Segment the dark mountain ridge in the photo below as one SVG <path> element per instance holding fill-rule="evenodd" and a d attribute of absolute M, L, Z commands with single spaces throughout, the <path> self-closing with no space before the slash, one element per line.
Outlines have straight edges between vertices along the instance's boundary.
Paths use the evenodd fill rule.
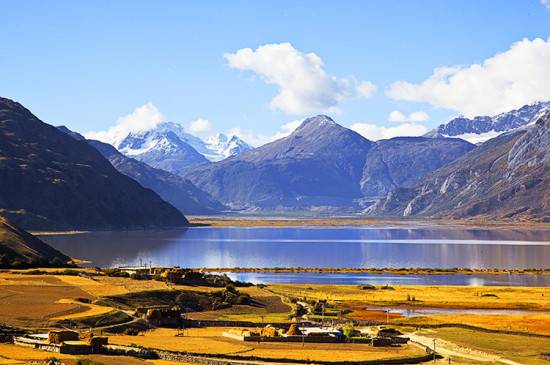
<path fill-rule="evenodd" d="M 215 214 L 227 208 L 215 200 L 208 194 L 197 188 L 189 181 L 179 176 L 166 171 L 154 168 L 144 163 L 126 156 L 119 152 L 111 145 L 95 140 L 87 140 L 88 143 L 99 151 L 120 172 L 130 177 L 138 182 L 144 187 L 151 189 L 157 193 L 165 200 L 171 204 L 184 214 Z"/>
<path fill-rule="evenodd" d="M 41 121 L 17 102 L 0 97 L 0 180 L 2 184 L 0 188 L 0 213 L 22 227 L 37 229 L 116 229 L 184 226 L 188 223 L 184 216 L 175 208 L 161 199 L 157 194 L 117 171 L 99 152 L 84 141 L 78 141 L 55 128 Z"/>
<path fill-rule="evenodd" d="M 31 234 L 21 229 L 14 224 L 3 217 L 0 217 L 0 268 L 19 267 L 38 265 L 48 266 L 51 265 L 64 265 L 71 259 Z"/>

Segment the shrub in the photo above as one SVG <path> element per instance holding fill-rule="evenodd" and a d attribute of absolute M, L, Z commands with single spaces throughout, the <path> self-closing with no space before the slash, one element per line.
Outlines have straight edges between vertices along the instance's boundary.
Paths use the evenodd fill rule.
<path fill-rule="evenodd" d="M 77 359 L 76 362 L 77 365 L 105 365 L 104 363 L 88 359 Z"/>
<path fill-rule="evenodd" d="M 350 338 L 354 336 L 355 330 L 353 323 L 349 322 L 342 327 L 342 330 L 345 337 L 349 339 Z"/>
<path fill-rule="evenodd" d="M 358 289 L 365 290 L 376 290 L 376 287 L 374 285 L 370 284 L 362 284 L 358 286 L 360 288 Z"/>

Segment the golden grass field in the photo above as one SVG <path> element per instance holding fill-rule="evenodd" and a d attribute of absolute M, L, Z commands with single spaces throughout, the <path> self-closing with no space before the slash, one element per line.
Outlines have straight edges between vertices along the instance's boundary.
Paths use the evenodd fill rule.
<path fill-rule="evenodd" d="M 63 299 L 92 298 L 89 294 L 75 286 L 71 286 L 52 276 L 1 274 L 0 279 L 0 322 L 25 327 L 37 327 L 46 326 L 51 319 L 65 315 L 72 315 L 76 313 L 87 311 L 89 307 L 78 303 L 59 302 Z"/>
<path fill-rule="evenodd" d="M 430 307 L 437 308 L 516 309 L 539 310 L 550 310 L 550 287 L 477 287 L 455 286 L 392 286 L 393 290 L 382 290 L 378 285 L 376 290 L 363 290 L 354 285 L 294 285 L 278 284 L 269 286 L 270 290 L 277 294 L 299 298 L 320 299 L 347 305 L 398 306 Z M 416 302 L 407 301 L 407 296 L 415 296 Z M 496 298 L 489 295 L 496 295 Z"/>
<path fill-rule="evenodd" d="M 228 354 L 239 356 L 254 356 L 263 358 L 276 359 L 288 358 L 298 360 L 308 360 L 313 361 L 330 360 L 334 361 L 343 360 L 356 361 L 374 359 L 383 359 L 416 356 L 424 354 L 423 350 L 416 346 L 410 345 L 400 347 L 384 348 L 373 347 L 365 344 L 319 344 L 307 343 L 302 347 L 302 343 L 265 343 L 243 342 L 222 337 L 221 333 L 229 329 L 227 327 L 191 329 L 185 331 L 185 336 L 176 336 L 179 330 L 167 329 L 158 329 L 146 332 L 143 336 L 110 336 L 110 341 L 117 344 L 126 345 L 134 344 L 146 347 L 177 351 L 183 351 L 213 355 Z"/>
<path fill-rule="evenodd" d="M 504 287 L 412 286 L 395 286 L 391 289 L 364 290 L 352 285 L 291 285 L 277 284 L 262 288 L 253 286 L 238 289 L 251 295 L 258 305 L 254 306 L 237 305 L 221 310 L 190 313 L 190 318 L 279 322 L 287 321 L 292 308 L 290 298 L 314 300 L 325 299 L 339 309 L 348 308 L 353 311 L 345 316 L 349 318 L 386 320 L 385 312 L 365 310 L 367 306 L 423 307 L 469 309 L 512 309 L 550 311 L 550 288 Z M 38 275 L 19 273 L 0 272 L 0 321 L 23 327 L 43 327 L 55 319 L 102 315 L 111 311 L 110 307 L 78 302 L 78 298 L 95 299 L 102 296 L 144 291 L 179 289 L 202 291 L 220 290 L 216 288 L 169 285 L 163 282 L 101 276 L 86 277 L 66 275 L 56 275 L 52 274 Z M 367 345 L 347 344 L 306 344 L 304 349 L 299 343 L 247 343 L 221 337 L 221 332 L 228 328 L 187 329 L 184 337 L 176 336 L 177 330 L 160 329 L 137 336 L 112 336 L 109 342 L 217 355 L 228 353 L 243 356 L 255 356 L 273 359 L 287 357 L 302 360 L 356 360 L 408 356 L 423 352 L 413 345 L 401 348 L 373 348 Z M 497 354 L 520 363 L 538 364 L 537 354 L 550 348 L 550 340 L 531 337 L 484 333 L 452 328 L 434 330 L 421 330 L 435 337 L 466 347 Z M 403 318 L 396 314 L 390 315 L 390 322 L 409 322 L 411 330 L 417 324 L 465 323 L 483 328 L 545 334 L 550 335 L 550 314 L 534 313 L 525 314 L 487 315 L 469 314 L 441 314 L 412 318 Z M 52 354 L 13 346 L 0 345 L 0 364 L 9 364 L 51 357 Z M 168 362 L 155 362 L 132 359 L 123 365 L 143 364 L 172 365 Z M 118 358 L 100 360 L 108 365 L 121 365 Z M 461 360 L 456 356 L 457 364 L 476 364 L 472 359 Z M 407 301 L 407 296 L 415 297 L 415 302 Z M 75 358 L 67 357 L 67 363 L 75 362 Z"/>
<path fill-rule="evenodd" d="M 379 311 L 364 310 L 366 306 L 380 307 L 415 307 L 461 309 L 511 309 L 541 311 L 550 311 L 550 288 L 504 287 L 414 286 L 393 286 L 394 290 L 363 290 L 356 286 L 348 285 L 287 285 L 280 284 L 268 286 L 273 293 L 299 298 L 318 299 L 325 299 L 341 308 L 348 308 L 353 310 L 346 316 L 353 319 L 386 321 L 386 313 Z M 427 324 L 460 323 L 491 329 L 502 330 L 509 330 L 550 335 L 550 314 L 536 313 L 529 314 L 435 314 L 421 317 L 405 318 L 395 313 L 390 314 L 390 322 L 402 322 L 414 324 Z M 415 297 L 416 301 L 407 301 L 407 295 Z M 493 294 L 498 297 L 481 295 Z"/>
<path fill-rule="evenodd" d="M 467 348 L 498 355 L 504 358 L 524 364 L 541 365 L 548 363 L 537 356 L 541 353 L 550 351 L 550 339 L 544 338 L 528 337 L 511 335 L 493 334 L 483 333 L 469 330 L 450 328 L 426 331 L 428 334 Z"/>

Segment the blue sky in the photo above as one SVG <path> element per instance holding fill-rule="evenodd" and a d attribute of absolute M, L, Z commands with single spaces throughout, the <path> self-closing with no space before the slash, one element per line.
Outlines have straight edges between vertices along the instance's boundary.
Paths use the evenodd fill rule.
<path fill-rule="evenodd" d="M 45 122 L 64 125 L 81 132 L 106 130 L 124 116 L 125 123 L 148 124 L 140 118 L 181 122 L 200 136 L 233 130 L 256 144 L 285 133 L 284 124 L 320 113 L 327 113 L 343 125 L 350 126 L 373 139 L 399 134 L 417 134 L 459 114 L 493 114 L 526 103 L 550 98 L 549 62 L 550 4 L 539 1 L 237 1 L 104 1 L 81 2 L 55 1 L 2 1 L 0 76 L 0 95 L 20 101 Z M 444 66 L 455 67 L 434 78 L 434 70 Z M 140 107 L 141 112 L 130 114 Z"/>

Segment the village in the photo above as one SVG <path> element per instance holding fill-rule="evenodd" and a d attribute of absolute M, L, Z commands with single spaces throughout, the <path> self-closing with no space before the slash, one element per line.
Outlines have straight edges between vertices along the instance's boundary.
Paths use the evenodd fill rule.
<path fill-rule="evenodd" d="M 153 267 L 121 267 L 116 269 L 25 270 L 0 273 L 0 287 L 14 294 L 8 298 L 0 298 L 0 304 L 6 309 L 0 315 L 0 343 L 0 354 L 13 353 L 16 359 L 56 359 L 65 364 L 70 364 L 79 359 L 99 359 L 102 364 L 118 364 L 117 359 L 162 365 L 185 363 L 237 364 L 254 363 L 378 364 L 406 364 L 433 361 L 441 363 L 468 364 L 467 358 L 441 353 L 436 338 L 430 336 L 438 326 L 428 317 L 407 320 L 387 311 L 366 311 L 356 304 L 356 298 L 396 301 L 395 297 L 408 296 L 408 300 L 430 305 L 427 288 L 405 288 L 367 285 L 355 286 L 328 286 L 254 285 L 233 280 L 226 275 L 207 270 Z M 472 295 L 478 305 L 489 305 L 493 297 L 479 295 L 469 289 L 454 290 L 460 303 Z M 548 341 L 542 328 L 532 343 L 544 348 Z M 532 294 L 531 306 L 547 305 L 538 292 Z M 474 323 L 467 325 L 473 318 L 465 320 L 463 333 L 480 325 Z M 506 300 L 513 301 L 525 292 L 518 289 Z M 40 303 L 39 311 L 33 303 Z"/>

